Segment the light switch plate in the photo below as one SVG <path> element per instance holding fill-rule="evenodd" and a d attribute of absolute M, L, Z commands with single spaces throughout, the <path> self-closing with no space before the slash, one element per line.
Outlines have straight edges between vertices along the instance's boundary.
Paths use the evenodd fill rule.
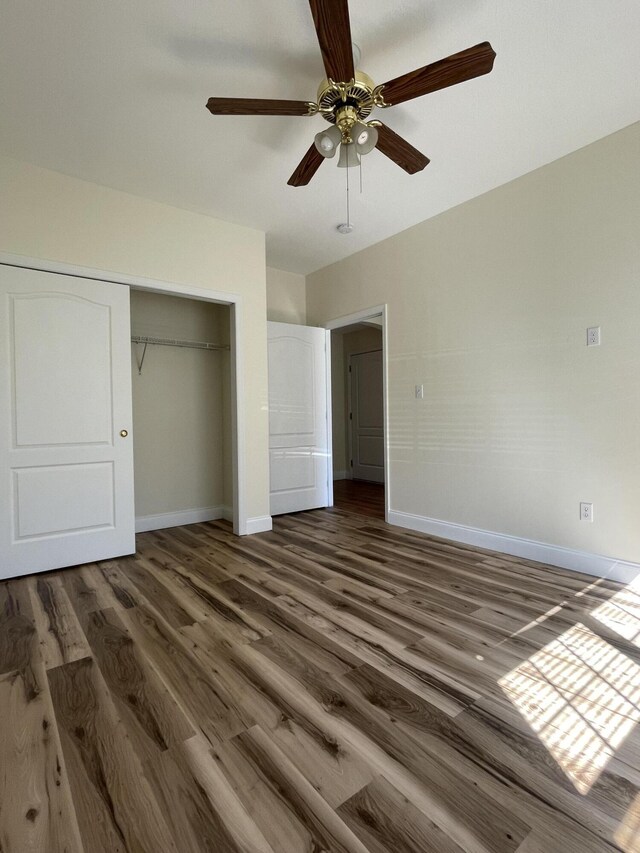
<path fill-rule="evenodd" d="M 424 387 L 421 383 L 420 385 L 415 385 L 415 398 L 418 399 L 423 399 L 424 397 Z"/>

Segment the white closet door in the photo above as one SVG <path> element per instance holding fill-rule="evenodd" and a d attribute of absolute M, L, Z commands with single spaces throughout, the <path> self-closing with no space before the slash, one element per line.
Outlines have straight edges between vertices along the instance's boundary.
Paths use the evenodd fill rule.
<path fill-rule="evenodd" d="M 270 510 L 272 515 L 299 511 L 328 505 L 329 461 L 327 417 L 326 331 L 318 328 L 282 323 L 268 322 L 270 459 Z"/>
<path fill-rule="evenodd" d="M 130 553 L 135 551 L 130 354 L 129 290 L 126 286 L 0 265 L 0 544 L 0 577 L 8 577 L 99 560 Z"/>

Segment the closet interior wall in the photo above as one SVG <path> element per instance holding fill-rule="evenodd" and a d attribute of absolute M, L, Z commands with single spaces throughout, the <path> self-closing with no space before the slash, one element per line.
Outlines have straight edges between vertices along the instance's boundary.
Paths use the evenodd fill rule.
<path fill-rule="evenodd" d="M 148 345 L 140 373 L 139 366 L 145 345 L 132 343 L 133 426 L 136 522 L 138 529 L 148 529 L 210 518 L 232 517 L 233 496 L 232 475 L 231 406 L 230 306 L 143 291 L 131 290 L 131 335 L 204 342 L 227 346 L 223 351 L 171 346 Z"/>

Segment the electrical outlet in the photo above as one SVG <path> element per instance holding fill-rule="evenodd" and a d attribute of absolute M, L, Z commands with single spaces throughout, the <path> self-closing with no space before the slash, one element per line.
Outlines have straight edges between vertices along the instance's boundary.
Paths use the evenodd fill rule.
<path fill-rule="evenodd" d="M 593 522 L 593 504 L 589 502 L 580 502 L 580 518 L 582 521 Z"/>
<path fill-rule="evenodd" d="M 598 326 L 596 327 L 589 327 L 587 330 L 587 346 L 599 346 L 601 342 L 600 327 Z"/>
<path fill-rule="evenodd" d="M 421 383 L 420 385 L 415 385 L 415 399 L 423 399 L 424 397 L 424 387 Z"/>

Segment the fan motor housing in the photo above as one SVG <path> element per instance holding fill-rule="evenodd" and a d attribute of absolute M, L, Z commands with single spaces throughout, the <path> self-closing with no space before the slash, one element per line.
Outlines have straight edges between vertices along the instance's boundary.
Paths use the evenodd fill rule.
<path fill-rule="evenodd" d="M 329 123 L 336 124 L 338 109 L 346 105 L 351 107 L 355 110 L 358 120 L 363 121 L 369 116 L 375 105 L 374 93 L 375 85 L 372 79 L 366 73 L 356 70 L 354 79 L 347 83 L 336 83 L 329 79 L 323 80 L 319 86 L 317 100 L 321 114 Z"/>

